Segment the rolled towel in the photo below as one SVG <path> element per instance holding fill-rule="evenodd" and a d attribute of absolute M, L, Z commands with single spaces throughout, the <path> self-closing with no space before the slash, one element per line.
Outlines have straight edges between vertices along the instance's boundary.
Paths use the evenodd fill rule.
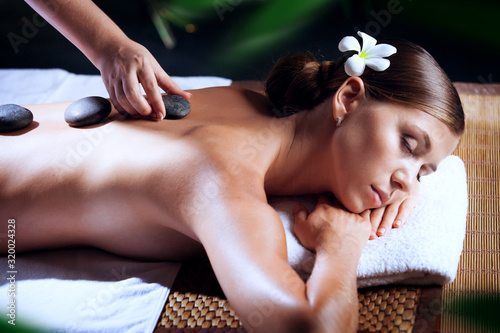
<path fill-rule="evenodd" d="M 434 174 L 422 178 L 418 203 L 405 224 L 400 228 L 391 230 L 387 235 L 368 242 L 362 252 L 357 271 L 359 288 L 397 283 L 423 285 L 450 283 L 455 279 L 465 234 L 468 203 L 465 167 L 463 161 L 458 157 L 452 155 L 443 160 Z M 293 232 L 294 223 L 293 206 L 298 203 L 304 204 L 311 212 L 316 202 L 316 196 L 302 196 L 298 197 L 270 197 L 269 202 L 279 214 L 285 228 L 289 263 L 304 280 L 311 274 L 314 263 L 314 254 L 301 246 Z"/>

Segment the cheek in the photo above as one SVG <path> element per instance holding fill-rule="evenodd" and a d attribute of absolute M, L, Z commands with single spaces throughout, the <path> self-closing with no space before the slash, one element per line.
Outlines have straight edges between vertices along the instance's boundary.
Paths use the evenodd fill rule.
<path fill-rule="evenodd" d="M 387 157 L 388 151 L 391 150 L 388 143 L 374 133 L 358 133 L 360 132 L 347 136 L 342 140 L 340 150 L 343 168 L 345 170 L 355 176 L 360 177 L 374 170 L 374 168 L 380 165 Z"/>
<path fill-rule="evenodd" d="M 397 156 L 399 147 L 397 138 L 386 133 L 380 134 L 373 131 L 361 133 L 360 131 L 348 133 L 354 135 L 346 135 L 339 140 L 337 167 L 337 185 L 338 195 L 342 197 L 346 201 L 359 199 L 365 196 L 366 189 L 371 185 L 383 186 L 386 187 L 390 181 L 392 171 L 396 168 Z"/>

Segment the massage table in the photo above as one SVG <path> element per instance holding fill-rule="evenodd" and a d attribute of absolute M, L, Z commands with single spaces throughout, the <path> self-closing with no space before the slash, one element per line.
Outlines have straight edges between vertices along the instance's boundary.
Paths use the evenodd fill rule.
<path fill-rule="evenodd" d="M 460 320 L 455 314 L 458 305 L 448 306 L 450 298 L 463 293 L 474 293 L 487 296 L 499 292 L 498 274 L 499 262 L 498 244 L 499 232 L 499 211 L 498 184 L 499 176 L 498 135 L 500 131 L 500 90 L 498 85 L 457 84 L 467 116 L 466 131 L 460 147 L 455 154 L 464 161 L 467 174 L 469 205 L 463 253 L 457 268 L 433 276 L 432 272 L 421 271 L 412 279 L 393 279 L 387 284 L 359 288 L 360 331 L 397 331 L 430 332 L 440 328 L 442 332 L 459 332 Z M 34 281 L 47 281 L 57 287 L 67 285 L 65 291 L 76 287 L 71 282 L 85 280 L 90 290 L 95 289 L 92 297 L 82 298 L 85 305 L 98 303 L 100 309 L 105 307 L 98 301 L 114 303 L 108 317 L 88 321 L 80 315 L 66 322 L 59 322 L 53 326 L 62 331 L 112 331 L 119 327 L 122 332 L 224 331 L 245 331 L 219 286 L 207 258 L 183 263 L 143 263 L 120 259 L 98 250 L 59 250 L 48 253 L 26 255 L 26 265 L 45 261 L 36 272 L 18 282 L 18 290 L 31 290 Z M 0 103 L 34 104 L 72 100 L 91 95 L 107 96 L 98 76 L 75 75 L 61 70 L 33 71 L 0 70 L 0 80 L 9 84 L 0 85 Z M 216 85 L 235 85 L 257 90 L 263 89 L 261 82 L 233 82 L 223 78 L 200 77 L 196 78 L 174 78 L 183 89 L 193 89 Z M 103 268 L 95 277 L 88 273 L 77 275 L 63 271 L 53 274 L 53 261 L 60 263 L 79 257 L 80 268 L 90 265 Z M 52 318 L 43 324 L 49 325 L 59 318 Z M 123 316 L 116 316 L 117 303 Z M 461 236 L 459 253 L 463 252 Z M 26 90 L 25 82 L 29 82 L 30 90 Z M 374 283 L 370 275 L 367 284 Z M 43 320 L 45 315 L 41 314 L 37 320 Z M 451 285 L 446 282 L 455 279 Z M 128 319 L 135 316 L 135 322 Z"/>

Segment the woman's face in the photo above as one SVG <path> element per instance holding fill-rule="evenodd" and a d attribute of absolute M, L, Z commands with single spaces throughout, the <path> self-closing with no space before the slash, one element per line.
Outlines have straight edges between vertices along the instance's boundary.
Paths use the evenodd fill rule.
<path fill-rule="evenodd" d="M 356 213 L 386 205 L 400 199 L 415 188 L 419 178 L 434 172 L 440 162 L 454 151 L 460 139 L 443 123 L 434 117 L 417 109 L 402 104 L 370 101 L 365 100 L 349 112 L 340 127 L 338 127 L 333 136 L 334 163 L 334 186 L 333 193 L 346 209 Z"/>

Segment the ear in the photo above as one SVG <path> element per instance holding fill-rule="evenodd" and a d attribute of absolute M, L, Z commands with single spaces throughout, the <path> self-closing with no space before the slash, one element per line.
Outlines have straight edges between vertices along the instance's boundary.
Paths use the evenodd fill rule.
<path fill-rule="evenodd" d="M 332 103 L 333 113 L 334 120 L 338 120 L 339 116 L 340 117 L 345 120 L 345 116 L 363 100 L 365 96 L 365 89 L 363 81 L 358 77 L 350 77 L 340 86 L 335 94 L 334 94 Z"/>

